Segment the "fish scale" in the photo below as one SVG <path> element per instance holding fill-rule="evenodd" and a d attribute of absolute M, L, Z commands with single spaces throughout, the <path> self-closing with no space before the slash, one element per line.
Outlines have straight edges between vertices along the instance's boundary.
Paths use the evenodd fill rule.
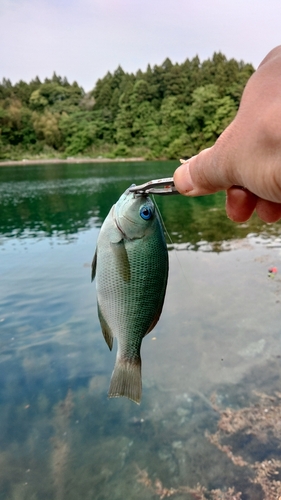
<path fill-rule="evenodd" d="M 114 336 L 118 344 L 116 361 L 110 384 L 109 397 L 125 396 L 139 404 L 141 396 L 141 363 L 140 350 L 143 337 L 153 329 L 157 322 L 161 313 L 165 295 L 168 273 L 168 255 L 167 248 L 160 219 L 151 199 L 146 196 L 135 195 L 127 190 L 120 198 L 110 211 L 101 229 L 98 239 L 96 252 L 93 262 L 93 271 L 92 276 L 96 278 L 98 313 L 104 337 L 111 350 Z M 142 211 L 150 216 L 146 221 L 142 217 Z"/>

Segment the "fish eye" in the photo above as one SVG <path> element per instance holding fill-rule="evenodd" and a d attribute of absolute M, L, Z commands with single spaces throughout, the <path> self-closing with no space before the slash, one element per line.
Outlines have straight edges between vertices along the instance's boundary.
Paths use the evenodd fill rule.
<path fill-rule="evenodd" d="M 145 220 L 149 220 L 152 216 L 152 212 L 151 208 L 145 205 L 140 209 L 140 216 Z"/>

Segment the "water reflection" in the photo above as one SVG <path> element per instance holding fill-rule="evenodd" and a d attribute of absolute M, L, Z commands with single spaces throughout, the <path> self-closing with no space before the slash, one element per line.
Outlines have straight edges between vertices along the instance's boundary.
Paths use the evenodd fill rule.
<path fill-rule="evenodd" d="M 274 491 L 275 499 L 280 496 L 277 482 L 280 472 L 280 355 L 280 303 L 281 281 L 278 274 L 272 279 L 268 278 L 268 268 L 273 265 L 280 267 L 280 224 L 265 225 L 254 217 L 247 224 L 237 225 L 225 218 L 223 194 L 191 200 L 180 197 L 156 198 L 162 215 L 173 242 L 170 246 L 170 273 L 166 300 L 161 320 L 153 332 L 143 341 L 143 399 L 140 407 L 125 399 L 108 400 L 106 395 L 115 358 L 104 342 L 97 317 L 94 286 L 90 282 L 90 267 L 99 228 L 112 204 L 131 183 L 171 175 L 176 163 L 148 163 L 143 164 L 59 165 L 0 168 L 0 276 L 0 500 L 74 499 L 120 500 L 124 498 L 149 499 L 165 497 L 215 499 L 239 498 L 238 491 L 244 492 L 241 498 L 257 500 L 267 498 L 268 491 Z M 225 414 L 229 417 L 227 429 L 224 418 Z"/>
<path fill-rule="evenodd" d="M 5 237 L 15 237 L 19 238 L 32 237 L 58 236 L 71 239 L 79 231 L 93 226 L 100 227 L 110 208 L 126 188 L 133 182 L 139 183 L 149 179 L 171 175 L 177 165 L 173 162 L 118 164 L 107 164 L 55 165 L 0 168 L 0 233 Z M 156 201 L 163 217 L 167 230 L 174 244 L 185 244 L 184 248 L 219 251 L 226 249 L 225 241 L 246 237 L 250 233 L 256 235 L 262 234 L 268 238 L 278 236 L 280 224 L 265 225 L 255 215 L 245 224 L 235 224 L 225 217 L 225 196 L 223 192 L 212 196 L 190 199 L 179 196 L 167 197 L 157 197 Z"/>

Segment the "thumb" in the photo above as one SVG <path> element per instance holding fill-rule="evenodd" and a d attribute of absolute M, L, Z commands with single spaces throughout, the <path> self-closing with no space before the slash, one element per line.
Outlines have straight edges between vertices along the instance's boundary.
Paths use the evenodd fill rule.
<path fill-rule="evenodd" d="M 214 193 L 220 190 L 225 190 L 231 187 L 235 183 L 228 174 L 228 169 L 226 168 L 227 162 L 223 163 L 219 160 L 217 152 L 216 144 L 210 148 L 204 150 L 197 155 L 191 158 L 178 167 L 174 174 L 174 181 L 176 189 L 182 194 L 193 196 L 197 196 Z"/>

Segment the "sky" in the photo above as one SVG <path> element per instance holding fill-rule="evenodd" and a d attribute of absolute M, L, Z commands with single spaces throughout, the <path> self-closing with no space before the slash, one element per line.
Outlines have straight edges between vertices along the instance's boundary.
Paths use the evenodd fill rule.
<path fill-rule="evenodd" d="M 102 78 L 108 71 L 114 72 L 119 65 L 127 72 L 134 73 L 139 69 L 145 70 L 148 64 L 152 66 L 161 64 L 168 57 L 174 63 L 181 63 L 198 55 L 202 61 L 213 56 L 214 52 L 220 51 L 227 57 L 252 63 L 256 68 L 263 58 L 272 48 L 281 43 L 281 0 L 275 0 L 17 0 L 0 0 L 0 82 L 3 77 L 10 79 L 13 84 L 20 80 L 28 82 L 37 76 L 42 80 L 47 77 L 51 77 L 54 71 L 61 76 L 66 76 L 69 82 L 77 81 L 86 91 L 92 90 L 98 78 Z"/>

